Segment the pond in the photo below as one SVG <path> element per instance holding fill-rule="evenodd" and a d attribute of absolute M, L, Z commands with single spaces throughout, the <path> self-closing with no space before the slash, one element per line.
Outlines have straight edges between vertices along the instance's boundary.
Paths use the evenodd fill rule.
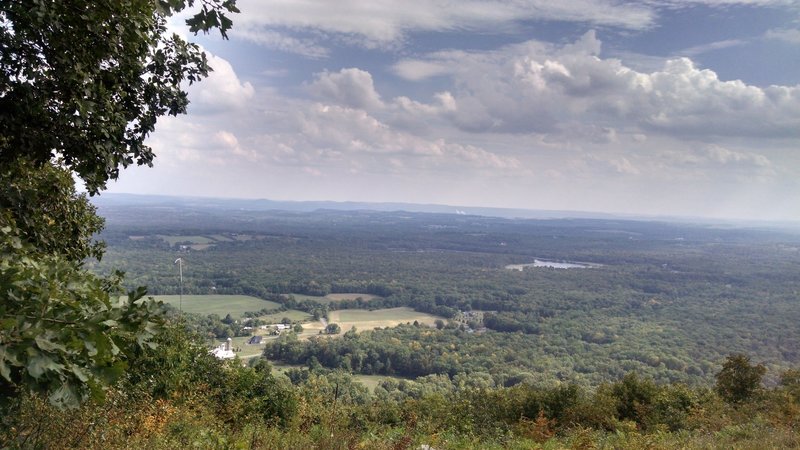
<path fill-rule="evenodd" d="M 519 264 L 513 264 L 505 266 L 506 269 L 513 270 L 522 271 L 526 268 L 531 267 L 543 267 L 559 269 L 581 269 L 597 267 L 597 264 L 552 261 L 535 259 L 533 263 Z"/>

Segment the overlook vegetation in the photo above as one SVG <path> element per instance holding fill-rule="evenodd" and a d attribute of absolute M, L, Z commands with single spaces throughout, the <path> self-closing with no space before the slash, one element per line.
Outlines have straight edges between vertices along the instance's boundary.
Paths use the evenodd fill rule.
<path fill-rule="evenodd" d="M 461 215 L 322 211 L 309 213 L 221 208 L 172 199 L 121 204 L 103 196 L 93 204 L 75 188 L 78 179 L 90 194 L 98 194 L 130 164 L 150 165 L 155 155 L 145 143 L 160 117 L 185 113 L 188 101 L 182 87 L 208 75 L 206 56 L 198 46 L 166 32 L 169 16 L 186 11 L 191 32 L 219 30 L 224 38 L 232 23 L 226 14 L 239 12 L 234 1 L 8 2 L 0 12 L 0 76 L 0 448 L 394 448 L 620 448 L 797 447 L 800 403 L 798 278 L 800 236 L 793 231 L 618 220 L 515 220 Z M 209 353 L 208 338 L 245 340 L 259 324 L 280 322 L 281 335 L 226 362 Z M 580 270 L 545 268 L 507 269 L 537 260 L 590 263 Z M 173 264 L 179 256 L 185 264 L 182 283 Z M 357 380 L 381 375 L 371 390 Z M 173 296 L 182 293 L 187 294 L 176 311 Z"/>

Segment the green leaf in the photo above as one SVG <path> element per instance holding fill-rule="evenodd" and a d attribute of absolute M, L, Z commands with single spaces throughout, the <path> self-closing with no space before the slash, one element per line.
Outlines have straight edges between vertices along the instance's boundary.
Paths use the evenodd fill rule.
<path fill-rule="evenodd" d="M 8 381 L 11 381 L 10 374 L 10 368 L 6 361 L 16 363 L 16 358 L 12 358 L 8 355 L 7 351 L 7 347 L 4 345 L 0 347 L 0 375 Z"/>
<path fill-rule="evenodd" d="M 58 363 L 48 356 L 43 354 L 39 354 L 28 360 L 27 369 L 28 372 L 33 378 L 38 379 L 46 372 L 51 371 L 59 372 L 64 369 L 64 366 Z"/>
<path fill-rule="evenodd" d="M 62 345 L 56 342 L 54 342 L 45 337 L 47 335 L 39 335 L 35 337 L 35 341 L 37 345 L 41 350 L 46 351 L 66 351 L 66 348 Z"/>

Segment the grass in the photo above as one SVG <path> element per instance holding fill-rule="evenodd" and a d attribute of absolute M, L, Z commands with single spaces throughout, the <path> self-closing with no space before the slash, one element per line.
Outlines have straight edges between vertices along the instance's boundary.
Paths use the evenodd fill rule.
<path fill-rule="evenodd" d="M 301 294 L 292 294 L 298 301 L 309 300 L 322 304 L 328 304 L 332 302 L 344 300 L 354 300 L 360 297 L 365 301 L 368 301 L 381 298 L 381 297 L 372 294 L 350 293 L 334 293 L 323 296 L 313 296 Z"/>
<path fill-rule="evenodd" d="M 242 241 L 246 241 L 258 238 L 250 235 L 233 235 L 229 236 L 218 234 L 213 234 L 209 235 L 155 235 L 166 242 L 171 246 L 175 246 L 179 243 L 188 243 L 193 250 L 204 250 L 218 243 L 225 242 Z M 133 240 L 144 239 L 146 236 L 130 236 L 129 238 Z"/>
<path fill-rule="evenodd" d="M 406 378 L 383 375 L 371 375 L 351 374 L 354 380 L 363 384 L 372 392 L 382 381 L 390 379 L 399 381 Z M 307 368 L 307 365 L 301 365 L 287 364 L 275 361 L 269 361 L 275 375 L 285 375 L 286 372 L 291 369 L 303 369 Z"/>
<path fill-rule="evenodd" d="M 355 300 L 360 297 L 365 301 L 367 301 L 382 298 L 375 295 L 370 294 L 350 293 L 333 293 L 325 296 L 324 298 L 329 299 L 333 301 L 346 300 Z"/>
<path fill-rule="evenodd" d="M 354 374 L 353 379 L 363 384 L 368 388 L 370 392 L 373 392 L 375 388 L 383 381 L 386 380 L 391 379 L 399 381 L 405 378 L 382 375 L 368 375 Z"/>
<path fill-rule="evenodd" d="M 157 235 L 158 237 L 167 242 L 170 246 L 174 246 L 179 242 L 188 242 L 191 244 L 210 244 L 215 242 L 215 240 L 211 238 L 206 236 L 188 235 L 180 235 L 176 236 L 168 235 Z"/>
<path fill-rule="evenodd" d="M 260 356 L 262 355 L 266 344 L 270 339 L 275 339 L 275 337 L 263 336 L 262 344 L 252 344 L 254 345 L 247 344 L 251 337 L 250 336 L 232 337 L 232 348 L 241 350 L 235 353 L 241 359 L 248 359 Z M 225 342 L 223 341 L 218 341 L 217 345 Z"/>
<path fill-rule="evenodd" d="M 311 315 L 303 311 L 295 310 L 289 310 L 266 315 L 260 316 L 258 318 L 270 324 L 281 323 L 283 318 L 289 318 L 293 322 L 304 322 L 309 321 L 313 318 Z"/>
<path fill-rule="evenodd" d="M 358 330 L 370 330 L 374 328 L 393 327 L 404 323 L 416 321 L 429 326 L 434 326 L 437 319 L 445 319 L 442 317 L 416 311 L 407 307 L 399 307 L 372 311 L 366 310 L 340 310 L 328 312 L 328 323 L 338 323 L 344 333 L 354 327 Z"/>
<path fill-rule="evenodd" d="M 214 314 L 224 317 L 228 314 L 237 319 L 241 317 L 244 312 L 253 311 L 258 311 L 265 308 L 277 308 L 281 306 L 277 303 L 264 300 L 255 297 L 243 295 L 183 295 L 182 308 L 185 312 L 201 314 L 203 315 Z M 159 295 L 154 298 L 158 300 L 169 303 L 175 307 L 179 307 L 180 300 L 178 295 Z"/>

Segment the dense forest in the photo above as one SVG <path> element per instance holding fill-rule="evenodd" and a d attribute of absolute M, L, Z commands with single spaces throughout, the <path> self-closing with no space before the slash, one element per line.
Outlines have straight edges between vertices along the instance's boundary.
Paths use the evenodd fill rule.
<path fill-rule="evenodd" d="M 775 374 L 798 363 L 800 342 L 797 268 L 800 261 L 800 235 L 790 230 L 744 228 L 728 225 L 597 219 L 526 220 L 409 212 L 339 211 L 296 212 L 228 209 L 184 201 L 156 199 L 150 204 L 116 204 L 113 198 L 99 204 L 108 221 L 103 237 L 109 245 L 104 259 L 90 266 L 101 274 L 115 268 L 125 271 L 130 286 L 147 285 L 151 294 L 176 294 L 179 288 L 173 261 L 179 256 L 185 261 L 184 290 L 188 293 L 249 294 L 322 315 L 331 309 L 408 306 L 456 320 L 468 311 L 482 311 L 480 324 L 464 320 L 442 330 L 407 328 L 368 331 L 351 340 L 277 343 L 268 354 L 278 360 L 305 365 L 312 356 L 324 366 L 368 374 L 396 374 L 410 377 L 433 374 L 490 373 L 498 386 L 522 379 L 546 385 L 558 380 L 592 387 L 634 371 L 659 381 L 709 385 L 727 354 L 740 353 L 755 355 Z M 592 263 L 591 269 L 531 268 L 521 271 L 507 269 L 506 265 L 529 263 L 535 259 Z M 315 303 L 312 297 L 339 292 L 356 292 L 380 296 L 367 302 L 346 301 Z M 430 362 L 410 365 L 402 358 L 413 344 L 420 347 L 413 354 Z M 358 364 L 360 353 L 379 353 L 378 363 Z"/>

